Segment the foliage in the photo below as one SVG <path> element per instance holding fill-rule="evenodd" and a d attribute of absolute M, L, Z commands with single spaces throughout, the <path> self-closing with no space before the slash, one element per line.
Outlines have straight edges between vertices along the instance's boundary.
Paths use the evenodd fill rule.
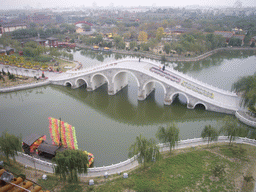
<path fill-rule="evenodd" d="M 252 47 L 255 47 L 255 42 L 252 42 L 250 46 L 250 47 L 254 48 Z"/>
<path fill-rule="evenodd" d="M 38 184 L 44 188 L 45 189 L 47 189 L 53 191 L 55 188 L 56 190 L 56 188 L 60 181 L 59 180 L 57 176 L 53 175 L 47 175 L 47 179 L 45 180 L 40 178 L 39 180 L 38 178 Z"/>
<path fill-rule="evenodd" d="M 123 49 L 125 48 L 125 44 L 121 36 L 118 35 L 114 37 L 114 40 L 116 48 Z"/>
<path fill-rule="evenodd" d="M 179 127 L 178 129 L 175 123 L 173 123 L 171 124 L 165 128 L 161 126 L 158 130 L 156 134 L 156 137 L 160 140 L 166 143 L 166 142 L 168 143 L 170 148 L 170 153 L 171 151 L 171 149 L 177 145 L 177 141 L 179 140 Z"/>
<path fill-rule="evenodd" d="M 203 130 L 201 134 L 201 136 L 203 139 L 206 138 L 208 139 L 208 146 L 211 141 L 216 141 L 218 139 L 218 135 L 219 135 L 218 131 L 210 125 L 206 125 Z"/>
<path fill-rule="evenodd" d="M 171 45 L 169 43 L 165 43 L 164 45 L 163 52 L 164 50 L 166 54 L 169 54 L 171 49 Z"/>
<path fill-rule="evenodd" d="M 50 62 L 50 61 L 52 58 L 48 56 L 44 55 L 40 55 L 40 56 L 34 58 L 34 61 L 41 62 Z"/>
<path fill-rule="evenodd" d="M 214 166 L 212 170 L 212 172 L 216 178 L 217 177 L 222 176 L 225 172 L 225 166 L 222 164 L 218 164 Z"/>
<path fill-rule="evenodd" d="M 0 74 L 0 80 L 4 80 L 2 81 L 5 82 L 5 78 Z"/>
<path fill-rule="evenodd" d="M 256 103 L 256 72 L 255 74 L 250 76 L 246 76 L 241 78 L 236 82 L 232 85 L 232 90 L 234 90 L 237 92 L 242 94 L 242 100 L 241 105 L 246 106 L 254 106 Z"/>
<path fill-rule="evenodd" d="M 60 175 L 60 178 L 66 180 L 66 177 L 68 174 L 70 182 L 71 181 L 78 181 L 78 176 L 76 175 L 83 173 L 87 173 L 88 156 L 82 151 L 80 150 L 66 150 L 62 152 L 58 152 L 57 154 L 53 159 L 53 160 L 57 165 L 55 168 L 55 174 Z"/>
<path fill-rule="evenodd" d="M 242 44 L 242 40 L 238 38 L 232 37 L 229 41 L 229 46 L 241 46 Z"/>
<path fill-rule="evenodd" d="M 241 136 L 247 134 L 248 130 L 246 130 L 244 125 L 240 123 L 239 122 L 237 118 L 230 116 L 225 116 L 221 123 L 221 127 L 220 132 L 221 132 L 227 135 L 230 141 L 230 145 L 232 141 L 236 139 L 236 137 Z"/>
<path fill-rule="evenodd" d="M 1 151 L 5 154 L 6 157 L 8 162 L 10 162 L 9 157 L 11 156 L 14 160 L 15 162 L 15 154 L 16 156 L 18 151 L 21 151 L 22 147 L 21 146 L 22 141 L 21 136 L 17 137 L 15 135 L 11 134 L 10 135 L 7 131 L 3 131 L 5 132 L 2 132 L 2 136 L 0 138 L 0 147 Z"/>
<path fill-rule="evenodd" d="M 141 45 L 140 46 L 142 51 L 149 51 L 149 44 L 147 43 L 141 43 Z"/>
<path fill-rule="evenodd" d="M 131 41 L 130 44 L 130 49 L 133 50 L 136 46 L 137 48 L 137 42 L 135 41 Z"/>
<path fill-rule="evenodd" d="M 146 169 L 140 168 L 130 173 L 128 179 L 119 178 L 115 180 L 111 180 L 111 182 L 107 182 L 103 185 L 94 186 L 95 192 L 100 191 L 102 192 L 107 191 L 177 191 L 205 191 L 206 188 L 210 191 L 234 191 L 234 187 L 232 174 L 236 173 L 235 169 L 240 168 L 241 164 L 240 163 L 232 162 L 226 159 L 216 155 L 208 151 L 204 150 L 197 150 L 190 152 L 183 152 L 173 156 L 169 156 L 160 160 Z M 222 164 L 229 168 L 229 172 L 226 173 L 228 177 L 220 177 L 219 180 L 213 181 L 209 179 L 212 177 L 212 168 L 217 164 Z"/>
<path fill-rule="evenodd" d="M 144 31 L 141 31 L 139 32 L 138 41 L 142 42 L 146 42 L 148 38 L 148 34 Z"/>
<path fill-rule="evenodd" d="M 246 181 L 246 183 L 253 181 L 254 181 L 254 180 L 253 176 L 243 176 L 245 181 Z"/>
<path fill-rule="evenodd" d="M 161 41 L 161 39 L 164 35 L 164 28 L 163 27 L 159 27 L 157 30 L 156 35 L 157 40 L 160 41 Z"/>
<path fill-rule="evenodd" d="M 160 156 L 159 149 L 154 139 L 147 139 L 140 134 L 140 136 L 137 136 L 136 139 L 135 143 L 130 146 L 129 153 L 129 157 L 133 157 L 134 155 L 138 155 L 138 162 L 141 163 L 143 162 L 144 164 L 144 169 L 146 166 L 146 162 L 149 162 L 153 160 L 158 160 Z"/>
<path fill-rule="evenodd" d="M 83 191 L 82 188 L 82 186 L 77 183 L 75 184 L 65 185 L 65 188 L 64 186 L 60 192 L 79 192 Z"/>

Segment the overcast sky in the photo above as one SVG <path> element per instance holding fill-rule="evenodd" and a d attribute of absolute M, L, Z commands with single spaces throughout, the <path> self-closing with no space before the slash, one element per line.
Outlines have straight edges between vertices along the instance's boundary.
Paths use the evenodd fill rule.
<path fill-rule="evenodd" d="M 120 6 L 154 6 L 152 5 L 159 6 L 184 7 L 185 6 L 191 5 L 210 6 L 214 7 L 225 6 L 234 6 L 237 0 L 171 0 L 149 0 L 145 1 L 131 0 L 96 0 L 92 1 L 84 0 L 0 0 L 0 9 L 4 10 L 13 9 L 17 9 L 24 8 L 29 6 L 33 8 L 41 8 L 64 7 L 79 7 L 83 6 L 87 7 L 91 7 L 94 2 L 95 2 L 97 6 L 104 6 L 104 7 L 112 5 L 115 7 Z M 256 0 L 238 0 L 242 3 L 242 7 L 256 7 Z"/>

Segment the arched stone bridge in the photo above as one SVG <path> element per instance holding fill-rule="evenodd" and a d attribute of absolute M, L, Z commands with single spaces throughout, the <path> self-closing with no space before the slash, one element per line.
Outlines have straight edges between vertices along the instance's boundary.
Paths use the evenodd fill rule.
<path fill-rule="evenodd" d="M 130 73 L 136 80 L 138 87 L 138 100 L 144 100 L 155 88 L 155 83 L 159 83 L 163 87 L 164 93 L 164 104 L 169 105 L 172 103 L 176 96 L 180 94 L 186 97 L 187 103 L 187 108 L 192 109 L 198 106 L 203 106 L 206 110 L 231 114 L 235 114 L 239 107 L 239 99 L 235 93 L 223 90 L 204 83 L 168 67 L 164 71 L 160 68 L 164 65 L 148 60 L 141 60 L 139 63 L 139 59 L 127 59 L 96 66 L 77 71 L 70 71 L 60 76 L 51 79 L 51 83 L 64 86 L 71 85 L 72 88 L 77 88 L 86 84 L 87 91 L 92 91 L 107 83 L 108 87 L 108 95 L 114 95 L 123 88 L 128 85 L 128 74 Z"/>

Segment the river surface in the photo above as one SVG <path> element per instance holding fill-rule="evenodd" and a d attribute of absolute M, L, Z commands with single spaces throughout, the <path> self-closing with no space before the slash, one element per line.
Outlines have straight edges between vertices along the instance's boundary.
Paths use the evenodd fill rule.
<path fill-rule="evenodd" d="M 217 127 L 225 115 L 220 113 L 210 112 L 198 109 L 194 110 L 187 110 L 184 98 L 177 99 L 171 106 L 164 106 L 163 101 L 164 97 L 162 87 L 156 82 L 156 91 L 144 101 L 137 101 L 137 85 L 133 76 L 129 76 L 129 85 L 114 96 L 107 95 L 107 84 L 92 92 L 88 92 L 83 88 L 73 90 L 69 87 L 55 86 L 52 85 L 28 90 L 0 94 L 0 133 L 5 130 L 16 135 L 21 134 L 23 138 L 32 133 L 46 134 L 48 142 L 50 141 L 48 117 L 60 118 L 64 121 L 69 123 L 75 127 L 79 149 L 86 150 L 94 154 L 95 158 L 95 166 L 111 165 L 127 159 L 129 146 L 134 142 L 136 137 L 140 134 L 148 138 L 154 137 L 159 126 L 166 126 L 173 121 L 175 121 L 180 130 L 180 139 L 185 139 L 199 137 L 205 125 L 211 125 Z M 205 82 L 226 90 L 231 90 L 232 84 L 243 75 L 254 75 L 256 59 L 255 52 L 239 52 L 227 52 L 212 56 L 202 61 L 190 63 L 168 63 L 174 68 L 198 79 Z M 96 53 L 88 51 L 76 51 L 74 54 L 74 60 L 81 61 L 84 67 L 112 61 L 126 56 L 120 55 Z"/>

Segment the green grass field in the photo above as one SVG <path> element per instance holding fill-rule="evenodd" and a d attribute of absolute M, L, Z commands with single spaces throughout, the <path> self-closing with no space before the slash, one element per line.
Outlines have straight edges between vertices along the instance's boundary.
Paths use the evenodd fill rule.
<path fill-rule="evenodd" d="M 230 146 L 227 144 L 213 144 L 209 146 L 202 146 L 177 150 L 173 150 L 171 154 L 168 152 L 163 153 L 161 158 L 158 162 L 147 164 L 145 169 L 141 166 L 134 170 L 128 172 L 129 176 L 126 180 L 120 175 L 114 175 L 110 176 L 106 179 L 99 177 L 93 178 L 95 185 L 90 187 L 88 184 L 90 178 L 80 178 L 80 182 L 76 183 L 72 183 L 61 181 L 56 175 L 49 174 L 47 180 L 38 179 L 37 183 L 41 185 L 45 191 L 47 189 L 53 191 L 68 192 L 93 191 L 98 192 L 111 191 L 136 191 L 140 192 L 167 191 L 181 192 L 198 191 L 206 192 L 209 191 L 213 192 L 226 191 L 234 192 L 237 191 L 250 192 L 253 190 L 255 181 L 246 182 L 243 176 L 253 176 L 254 180 L 256 180 L 256 148 L 250 145 L 238 144 L 234 144 Z M 23 172 L 24 168 L 18 168 L 16 163 L 11 166 L 8 165 L 9 170 L 18 171 L 17 175 Z M 215 172 L 219 167 L 224 169 L 224 173 Z M 0 160 L 4 158 L 1 156 Z"/>

